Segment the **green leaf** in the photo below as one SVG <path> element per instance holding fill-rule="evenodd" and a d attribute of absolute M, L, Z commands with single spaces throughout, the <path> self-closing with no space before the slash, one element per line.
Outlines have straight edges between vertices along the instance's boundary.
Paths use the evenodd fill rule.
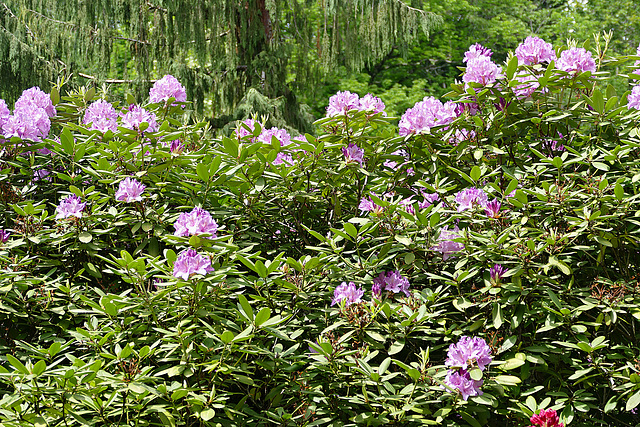
<path fill-rule="evenodd" d="M 202 163 L 201 163 L 196 166 L 196 172 L 199 178 L 204 182 L 208 182 L 210 177 L 209 172 L 209 165 Z"/>
<path fill-rule="evenodd" d="M 83 243 L 88 243 L 92 241 L 92 234 L 88 232 L 81 232 L 78 236 L 79 240 Z"/>
<path fill-rule="evenodd" d="M 518 67 L 518 60 L 517 56 L 514 55 L 509 61 L 507 65 L 506 72 L 506 76 L 508 80 L 512 80 L 515 73 Z"/>
<path fill-rule="evenodd" d="M 200 412 L 200 416 L 202 420 L 207 421 L 211 419 L 215 416 L 215 410 L 211 408 L 209 408 Z"/>
<path fill-rule="evenodd" d="M 239 296 L 238 294 L 239 304 L 239 308 L 247 317 L 250 321 L 253 321 L 254 319 L 253 311 L 251 306 L 248 301 L 244 295 L 240 294 Z"/>
<path fill-rule="evenodd" d="M 520 378 L 515 376 L 509 375 L 499 375 L 492 378 L 499 384 L 509 386 L 514 386 L 520 383 L 521 382 Z"/>
<path fill-rule="evenodd" d="M 10 354 L 7 353 L 6 356 L 8 362 L 19 372 L 28 376 L 29 372 L 25 366 L 25 365 L 16 358 Z"/>
<path fill-rule="evenodd" d="M 482 371 L 478 368 L 474 368 L 469 371 L 469 373 L 470 377 L 474 380 L 478 381 L 482 379 Z"/>
<path fill-rule="evenodd" d="M 476 166 L 473 166 L 472 170 L 471 168 L 470 176 L 472 180 L 477 182 L 480 178 L 482 175 L 482 173 L 480 167 Z"/>
<path fill-rule="evenodd" d="M 622 201 L 622 200 L 624 196 L 624 190 L 622 186 L 620 183 L 616 183 L 614 190 L 614 192 L 615 196 L 618 201 Z"/>
<path fill-rule="evenodd" d="M 271 310 L 267 307 L 263 307 L 258 313 L 255 318 L 254 322 L 255 322 L 256 326 L 260 326 L 261 325 L 270 318 L 271 312 Z"/>
<path fill-rule="evenodd" d="M 500 365 L 500 368 L 504 370 L 510 370 L 515 369 L 525 364 L 526 362 L 527 361 L 517 358 L 511 358 L 513 359 L 509 359 L 504 363 Z"/>
<path fill-rule="evenodd" d="M 628 412 L 637 407 L 640 403 L 640 390 L 639 390 L 628 399 L 626 405 L 626 411 Z"/>

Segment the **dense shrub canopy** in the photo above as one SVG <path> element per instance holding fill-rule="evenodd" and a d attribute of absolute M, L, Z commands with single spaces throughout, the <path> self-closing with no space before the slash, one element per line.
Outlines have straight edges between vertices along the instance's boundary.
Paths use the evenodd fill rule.
<path fill-rule="evenodd" d="M 476 44 L 466 53 L 466 69 L 445 103 L 428 96 L 398 119 L 386 116 L 382 99 L 343 92 L 330 99 L 327 117 L 316 122 L 320 136 L 292 136 L 280 128 L 265 129 L 260 116 L 242 123 L 230 137 L 211 139 L 204 124 L 181 121 L 189 105 L 178 82 L 166 77 L 150 94 L 156 103 L 117 105 L 98 100 L 92 90 L 60 96 L 58 87 L 48 97 L 31 88 L 11 110 L 0 102 L 2 211 L 0 313 L 0 419 L 5 426 L 136 425 L 524 425 L 545 423 L 563 424 L 584 426 L 635 425 L 640 397 L 638 327 L 639 203 L 638 130 L 640 89 L 618 94 L 609 83 L 608 64 L 633 70 L 638 56 L 606 59 L 603 48 L 554 47 L 530 40 L 503 65 L 492 61 L 490 49 Z"/>

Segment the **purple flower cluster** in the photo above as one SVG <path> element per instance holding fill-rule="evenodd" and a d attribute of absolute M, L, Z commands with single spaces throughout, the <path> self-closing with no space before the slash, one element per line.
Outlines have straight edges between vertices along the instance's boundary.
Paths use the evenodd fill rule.
<path fill-rule="evenodd" d="M 502 277 L 503 277 L 507 270 L 507 268 L 499 264 L 495 264 L 494 266 L 490 268 L 490 279 L 493 284 L 499 284 Z"/>
<path fill-rule="evenodd" d="M 478 396 L 483 394 L 479 387 L 483 384 L 483 380 L 474 380 L 470 377 L 469 370 L 477 366 L 482 372 L 492 362 L 491 349 L 482 338 L 477 337 L 471 338 L 464 336 L 460 338 L 457 344 L 450 344 L 448 351 L 448 356 L 444 366 L 451 368 L 447 374 L 445 382 L 448 386 L 459 391 L 465 401 L 471 396 Z"/>
<path fill-rule="evenodd" d="M 473 207 L 478 206 L 484 208 L 487 206 L 488 200 L 487 194 L 483 190 L 472 187 L 461 191 L 456 194 L 455 200 L 458 204 L 457 211 L 461 212 L 468 209 L 472 209 Z"/>
<path fill-rule="evenodd" d="M 274 127 L 271 128 L 267 130 L 263 130 L 257 138 L 257 140 L 265 144 L 270 145 L 273 137 L 274 137 L 279 141 L 282 148 L 291 144 L 291 136 L 286 130 Z M 288 166 L 294 165 L 295 161 L 289 153 L 279 152 L 276 158 L 273 162 L 274 165 L 277 165 L 285 163 Z"/>
<path fill-rule="evenodd" d="M 517 81 L 521 82 L 521 84 L 514 86 L 513 90 L 517 97 L 521 99 L 530 97 L 540 86 L 538 81 L 536 77 L 530 74 L 524 74 L 516 76 Z"/>
<path fill-rule="evenodd" d="M 112 104 L 104 100 L 99 100 L 94 102 L 86 109 L 83 121 L 84 124 L 90 124 L 90 130 L 97 130 L 104 133 L 110 130 L 116 133 L 117 129 L 117 122 L 118 114 Z"/>
<path fill-rule="evenodd" d="M 186 102 L 186 93 L 185 89 L 176 78 L 170 75 L 165 75 L 163 78 L 155 82 L 149 93 L 149 98 L 151 103 L 163 103 L 169 100 L 169 98 L 174 98 L 176 102 L 171 105 L 175 105 Z"/>
<path fill-rule="evenodd" d="M 627 108 L 629 109 L 633 108 L 639 110 L 640 110 L 640 85 L 635 85 L 637 86 L 633 87 L 632 92 L 628 95 L 628 99 Z"/>
<path fill-rule="evenodd" d="M 564 427 L 564 423 L 560 422 L 557 412 L 553 409 L 541 409 L 539 413 L 535 414 L 530 417 L 530 421 L 533 425 L 529 427 L 539 426 L 540 427 Z"/>
<path fill-rule="evenodd" d="M 170 141 L 162 141 L 161 143 L 163 147 L 169 147 L 171 153 L 176 154 L 180 154 L 184 151 L 185 147 L 183 143 L 179 140 L 174 140 Z"/>
<path fill-rule="evenodd" d="M 552 45 L 537 37 L 529 36 L 516 48 L 515 53 L 516 56 L 520 65 L 535 65 L 544 62 L 556 61 L 556 55 Z"/>
<path fill-rule="evenodd" d="M 384 290 L 385 291 L 396 293 L 403 292 L 408 298 L 410 295 L 409 290 L 410 284 L 407 278 L 401 275 L 399 271 L 395 270 L 384 273 L 385 272 L 380 273 L 378 277 L 373 279 L 372 292 L 375 298 L 379 298 Z"/>
<path fill-rule="evenodd" d="M 148 123 L 148 127 L 143 131 L 148 132 L 155 132 L 158 130 L 158 126 L 155 114 L 146 110 L 138 105 L 132 104 L 122 118 L 122 126 L 132 130 L 139 131 L 141 123 Z"/>
<path fill-rule="evenodd" d="M 466 84 L 473 82 L 485 86 L 492 83 L 497 79 L 502 77 L 501 68 L 492 61 L 491 58 L 492 53 L 490 49 L 484 47 L 477 43 L 472 45 L 466 53 L 463 61 L 467 64 L 463 80 Z"/>
<path fill-rule="evenodd" d="M 438 244 L 433 247 L 432 246 L 432 250 L 442 253 L 444 262 L 445 261 L 456 253 L 464 249 L 464 244 L 454 241 L 454 239 L 460 238 L 459 232 L 460 232 L 459 228 L 456 225 L 453 230 L 448 230 L 448 227 L 443 227 L 440 231 L 439 236 L 437 240 Z"/>
<path fill-rule="evenodd" d="M 414 134 L 429 133 L 431 127 L 448 125 L 458 117 L 456 105 L 453 101 L 448 101 L 444 104 L 434 97 L 426 97 L 422 100 L 406 111 L 401 118 L 399 125 L 399 135 L 404 136 Z"/>
<path fill-rule="evenodd" d="M 119 187 L 115 194 L 116 200 L 120 201 L 124 201 L 129 203 L 142 200 L 142 194 L 145 190 L 146 186 L 135 179 L 127 177 L 119 183 Z"/>
<path fill-rule="evenodd" d="M 183 237 L 204 234 L 211 234 L 213 238 L 217 237 L 216 232 L 217 234 L 218 225 L 209 212 L 201 208 L 196 207 L 190 212 L 181 213 L 180 215 L 174 224 L 175 230 L 174 236 Z"/>
<path fill-rule="evenodd" d="M 210 258 L 201 256 L 193 249 L 189 249 L 179 254 L 174 264 L 173 277 L 180 278 L 187 280 L 194 274 L 206 275 L 206 274 L 215 270 L 211 266 Z"/>
<path fill-rule="evenodd" d="M 500 214 L 501 203 L 496 199 L 492 201 L 487 203 L 484 208 L 485 208 L 485 212 L 488 218 L 499 218 Z"/>
<path fill-rule="evenodd" d="M 360 148 L 354 143 L 349 143 L 348 147 L 343 147 L 342 152 L 345 158 L 346 164 L 353 163 L 359 163 L 362 167 L 364 163 L 364 150 Z"/>
<path fill-rule="evenodd" d="M 491 49 L 485 47 L 478 43 L 474 43 L 476 44 L 470 46 L 468 51 L 465 52 L 463 62 L 467 63 L 471 60 L 481 57 L 485 57 L 489 58 L 493 55 Z"/>
<path fill-rule="evenodd" d="M 384 210 L 384 208 L 375 204 L 372 199 L 371 197 L 366 197 L 362 198 L 359 204 L 359 208 L 363 213 L 366 212 L 372 212 L 377 215 L 381 214 Z"/>
<path fill-rule="evenodd" d="M 7 242 L 9 238 L 11 233 L 7 230 L 3 229 L 0 229 L 0 241 L 1 243 L 5 243 Z"/>
<path fill-rule="evenodd" d="M 237 126 L 235 130 L 236 135 L 239 140 L 247 136 L 252 135 L 256 125 L 257 121 L 253 119 L 246 119 Z M 252 139 L 251 142 L 255 142 L 255 139 Z M 263 128 L 262 124 L 260 128 Z"/>
<path fill-rule="evenodd" d="M 365 95 L 362 99 L 358 94 L 352 93 L 348 91 L 341 92 L 339 91 L 329 99 L 329 104 L 327 108 L 327 117 L 333 117 L 347 114 L 348 111 L 355 110 L 377 113 L 382 113 L 384 114 L 385 104 L 377 97 L 370 94 Z"/>
<path fill-rule="evenodd" d="M 37 87 L 33 87 L 25 90 L 15 104 L 13 115 L 12 116 L 4 100 L 0 104 L 0 133 L 8 138 L 15 137 L 38 142 L 47 137 L 49 133 L 51 125 L 50 117 L 55 116 L 56 112 L 49 95 L 44 92 Z"/>
<path fill-rule="evenodd" d="M 556 63 L 556 68 L 558 69 L 574 75 L 585 72 L 596 72 L 596 65 L 591 52 L 587 51 L 583 48 L 574 47 L 562 52 Z"/>
<path fill-rule="evenodd" d="M 87 204 L 82 202 L 81 198 L 74 194 L 72 194 L 63 199 L 57 207 L 56 210 L 57 212 L 56 219 L 65 219 L 70 217 L 81 218 L 82 216 L 82 212 Z"/>
<path fill-rule="evenodd" d="M 364 290 L 358 287 L 352 282 L 347 283 L 343 281 L 334 291 L 334 297 L 332 301 L 331 306 L 338 304 L 343 301 L 345 302 L 345 307 L 355 303 L 360 303 L 364 294 Z"/>

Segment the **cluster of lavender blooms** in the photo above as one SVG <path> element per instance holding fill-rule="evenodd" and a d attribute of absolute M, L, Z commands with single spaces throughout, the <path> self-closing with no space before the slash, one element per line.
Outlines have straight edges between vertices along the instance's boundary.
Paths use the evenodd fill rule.
<path fill-rule="evenodd" d="M 346 115 L 348 111 L 355 110 L 369 112 L 375 114 L 380 113 L 384 116 L 386 116 L 385 110 L 385 105 L 378 97 L 368 94 L 361 98 L 357 94 L 347 91 L 341 92 L 339 91 L 329 99 L 329 104 L 327 108 L 327 117 L 333 117 L 341 115 Z"/>
<path fill-rule="evenodd" d="M 140 127 L 142 123 L 147 123 L 148 127 L 143 131 L 150 132 L 156 132 L 159 127 L 157 123 L 156 115 L 135 104 L 131 104 L 129 107 L 127 112 L 122 115 L 121 123 L 123 127 L 133 130 L 140 131 Z"/>
<path fill-rule="evenodd" d="M 591 52 L 583 48 L 574 47 L 562 52 L 559 59 L 556 62 L 556 68 L 573 75 L 576 75 L 587 71 L 592 72 L 596 72 L 596 65 Z"/>
<path fill-rule="evenodd" d="M 406 161 L 398 165 L 398 162 L 391 160 L 386 160 L 383 164 L 384 166 L 396 171 L 403 166 L 409 163 L 409 153 L 405 150 L 401 149 L 393 152 L 391 155 L 398 156 L 402 156 Z M 415 172 L 413 168 L 408 168 L 406 172 L 408 176 L 414 176 Z"/>
<path fill-rule="evenodd" d="M 362 298 L 364 294 L 364 290 L 356 285 L 352 282 L 347 283 L 343 281 L 334 291 L 334 296 L 331 305 L 340 304 L 343 300 L 346 306 L 356 303 L 362 302 Z"/>
<path fill-rule="evenodd" d="M 484 380 L 475 380 L 471 378 L 469 371 L 477 366 L 483 372 L 492 360 L 490 347 L 486 344 L 485 340 L 479 337 L 470 338 L 466 336 L 462 336 L 457 344 L 450 344 L 445 365 L 450 368 L 445 379 L 445 384 L 451 388 L 459 391 L 465 401 L 470 397 L 484 394 L 480 389 Z"/>
<path fill-rule="evenodd" d="M 375 298 L 380 298 L 383 291 L 393 292 L 394 294 L 402 292 L 408 297 L 410 296 L 409 290 L 410 284 L 407 278 L 403 277 L 397 269 L 393 271 L 386 272 L 381 272 L 377 278 L 374 278 L 372 288 L 372 293 Z"/>
<path fill-rule="evenodd" d="M 127 177 L 119 183 L 119 187 L 115 194 L 116 200 L 120 201 L 124 201 L 129 203 L 142 200 L 142 194 L 145 190 L 146 186 L 135 179 Z"/>
<path fill-rule="evenodd" d="M 454 256 L 454 254 L 464 249 L 464 244 L 455 241 L 453 240 L 461 237 L 459 228 L 456 226 L 450 231 L 446 225 L 440 231 L 439 236 L 437 240 L 437 244 L 430 249 L 439 252 L 443 255 L 443 262 L 450 258 Z"/>
<path fill-rule="evenodd" d="M 502 277 L 503 277 L 507 270 L 507 268 L 499 264 L 495 264 L 494 266 L 490 268 L 490 279 L 491 283 L 495 285 L 499 285 L 501 281 Z"/>
<path fill-rule="evenodd" d="M 355 163 L 359 163 L 362 167 L 364 164 L 364 150 L 360 148 L 354 143 L 349 143 L 348 147 L 342 147 L 342 152 L 345 158 L 346 164 Z"/>
<path fill-rule="evenodd" d="M 7 230 L 3 229 L 0 229 L 0 243 L 5 243 L 7 242 L 9 238 L 11 233 Z"/>
<path fill-rule="evenodd" d="M 89 130 L 97 130 L 103 133 L 108 131 L 117 132 L 117 122 L 118 114 L 112 104 L 104 100 L 99 100 L 94 102 L 87 108 L 83 120 L 83 124 L 90 125 Z"/>
<path fill-rule="evenodd" d="M 533 425 L 529 427 L 539 426 L 540 427 L 564 427 L 564 423 L 560 422 L 557 412 L 553 409 L 541 409 L 539 413 L 535 414 L 530 417 L 530 421 Z"/>
<path fill-rule="evenodd" d="M 267 130 L 263 129 L 262 133 L 257 137 L 257 141 L 270 145 L 273 137 L 275 137 L 280 143 L 281 147 L 286 147 L 292 143 L 290 134 L 286 130 L 275 127 Z M 279 152 L 276 158 L 273 162 L 274 165 L 286 164 L 288 166 L 292 166 L 295 162 L 290 153 Z"/>
<path fill-rule="evenodd" d="M 457 211 L 460 212 L 477 207 L 484 209 L 486 214 L 489 218 L 498 218 L 500 215 L 501 203 L 496 199 L 490 202 L 489 202 L 487 194 L 481 189 L 472 187 L 459 191 L 455 196 L 455 200 L 457 204 Z"/>
<path fill-rule="evenodd" d="M 632 92 L 628 95 L 627 104 L 628 109 L 635 109 L 640 110 L 640 83 L 632 87 Z M 640 57 L 640 44 L 637 49 L 636 55 Z M 637 60 L 633 66 L 640 66 L 640 60 Z M 636 69 L 638 70 L 633 71 L 634 74 L 640 74 L 640 69 Z M 0 124 L 1 122 L 1 112 L 0 114 Z"/>
<path fill-rule="evenodd" d="M 174 224 L 175 230 L 174 235 L 180 237 L 192 236 L 196 235 L 209 234 L 215 239 L 217 236 L 218 225 L 209 212 L 201 208 L 196 207 L 190 212 L 182 212 Z"/>
<path fill-rule="evenodd" d="M 360 200 L 359 207 L 362 213 L 367 212 L 371 212 L 377 215 L 381 215 L 384 211 L 384 207 L 378 205 L 373 202 L 372 197 L 365 197 Z"/>
<path fill-rule="evenodd" d="M 15 104 L 14 112 L 12 115 L 4 100 L 0 100 L 0 134 L 7 138 L 16 137 L 26 140 L 38 142 L 48 137 L 51 126 L 50 117 L 54 117 L 57 113 L 49 95 L 44 92 L 38 87 L 33 87 L 25 90 Z"/>
<path fill-rule="evenodd" d="M 552 45 L 537 37 L 529 36 L 515 50 L 515 55 L 518 59 L 519 65 L 536 65 L 545 62 L 549 63 L 556 60 L 556 55 Z"/>
<path fill-rule="evenodd" d="M 208 257 L 204 257 L 199 254 L 193 249 L 189 249 L 179 254 L 174 264 L 173 277 L 180 278 L 187 280 L 193 275 L 198 274 L 203 276 L 210 272 L 215 271 L 211 265 L 211 261 Z"/>
<path fill-rule="evenodd" d="M 468 88 L 469 83 L 475 83 L 484 86 L 494 83 L 498 79 L 503 77 L 500 67 L 491 60 L 492 51 L 491 50 L 477 43 L 471 46 L 469 50 L 465 54 L 463 61 L 467 66 L 462 79 Z"/>
<path fill-rule="evenodd" d="M 164 77 L 156 81 L 150 90 L 149 97 L 151 103 L 166 103 L 170 98 L 174 98 L 176 102 L 174 102 L 171 106 L 186 102 L 186 93 L 185 89 L 176 78 L 171 75 L 165 75 Z"/>
<path fill-rule="evenodd" d="M 414 134 L 429 133 L 431 128 L 435 126 L 445 126 L 451 123 L 458 117 L 459 113 L 457 106 L 453 101 L 448 101 L 444 104 L 434 97 L 425 97 L 423 100 L 415 104 L 414 107 L 408 109 L 403 115 L 399 123 L 399 136 L 405 136 Z"/>
<path fill-rule="evenodd" d="M 72 194 L 63 199 L 57 207 L 56 210 L 57 212 L 56 219 L 65 219 L 70 217 L 81 218 L 83 211 L 87 204 L 82 202 L 81 198 L 74 194 Z"/>

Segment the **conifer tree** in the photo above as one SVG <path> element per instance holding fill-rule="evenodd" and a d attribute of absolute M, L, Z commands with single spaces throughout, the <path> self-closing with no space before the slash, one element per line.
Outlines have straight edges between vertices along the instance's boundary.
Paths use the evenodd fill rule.
<path fill-rule="evenodd" d="M 26 87 L 38 84 L 45 88 L 61 74 L 73 74 L 81 84 L 81 77 L 100 83 L 132 83 L 139 93 L 144 93 L 154 79 L 168 73 L 175 75 L 187 88 L 197 110 L 202 111 L 206 99 L 212 99 L 212 113 L 219 126 L 248 111 L 264 111 L 296 128 L 305 129 L 294 92 L 309 89 L 319 82 L 324 72 L 340 63 L 352 70 L 358 70 L 385 55 L 394 46 L 405 52 L 421 31 L 427 33 L 440 21 L 438 16 L 421 9 L 422 1 L 414 0 L 408 4 L 399 0 L 93 0 L 5 0 L 0 7 L 0 97 L 14 98 Z"/>

